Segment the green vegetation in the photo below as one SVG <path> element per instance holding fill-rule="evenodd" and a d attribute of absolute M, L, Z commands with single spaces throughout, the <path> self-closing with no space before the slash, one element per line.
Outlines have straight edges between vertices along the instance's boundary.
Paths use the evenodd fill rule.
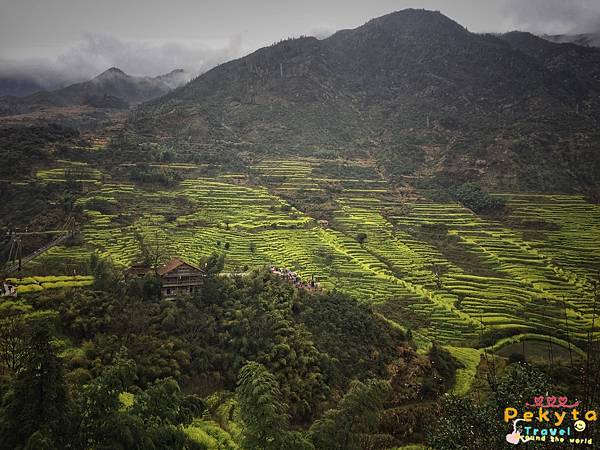
<path fill-rule="evenodd" d="M 73 288 L 91 286 L 94 281 L 93 276 L 33 276 L 35 277 L 15 278 L 7 278 L 7 281 L 16 286 L 18 295 L 32 292 L 38 292 L 47 289 Z"/>
<path fill-rule="evenodd" d="M 459 450 L 508 448 L 499 413 L 506 404 L 520 405 L 543 392 L 577 398 L 590 408 L 598 404 L 600 380 L 599 338 L 600 194 L 597 52 L 537 40 L 533 35 L 475 35 L 438 13 L 407 9 L 322 40 L 307 37 L 286 40 L 210 71 L 170 94 L 132 109 L 129 115 L 87 108 L 125 105 L 113 97 L 85 98 L 86 107 L 60 115 L 46 110 L 60 125 L 35 115 L 3 119 L 0 131 L 0 256 L 3 264 L 20 237 L 25 256 L 46 248 L 67 222 L 75 224 L 76 234 L 27 261 L 22 272 L 1 274 L 19 295 L 0 297 L 0 449 L 363 450 Z M 140 264 L 156 269 L 176 255 L 201 268 L 199 287 L 187 297 L 163 298 L 157 271 L 135 279 L 127 267 Z M 316 287 L 292 283 L 272 267 L 289 269 Z M 2 100 L 3 114 L 21 111 L 19 99 Z M 49 95 L 59 103 L 66 91 Z"/>
<path fill-rule="evenodd" d="M 190 298 L 162 299 L 145 288 L 151 280 L 144 280 L 141 287 L 134 282 L 125 283 L 111 264 L 94 257 L 90 264 L 95 275 L 93 288 L 74 290 L 49 290 L 28 294 L 26 303 L 17 298 L 0 303 L 0 367 L 5 376 L 0 386 L 5 395 L 0 420 L 7 448 L 31 446 L 43 441 L 51 448 L 129 448 L 131 442 L 143 443 L 142 448 L 363 448 L 363 442 L 401 442 L 376 420 L 388 399 L 405 398 L 424 377 L 435 384 L 438 374 L 421 370 L 428 362 L 403 343 L 403 335 L 374 314 L 371 309 L 342 294 L 301 292 L 266 271 L 256 271 L 243 276 L 221 276 L 221 258 L 203 259 L 208 273 L 199 292 Z M 24 433 L 18 423 L 30 410 L 38 408 L 41 416 L 30 422 Z M 37 383 L 49 383 L 48 398 L 37 396 Z M 328 411 L 316 422 L 317 411 Z M 389 368 L 395 366 L 411 369 L 407 372 Z M 49 402 L 36 407 L 38 400 Z M 331 429 L 338 433 L 332 441 Z"/>
<path fill-rule="evenodd" d="M 452 347 L 446 347 L 446 348 L 455 360 L 460 363 L 463 367 L 458 367 L 455 374 L 456 379 L 453 387 L 451 391 L 452 395 L 461 396 L 467 395 L 470 391 L 477 374 L 481 358 L 481 351 L 476 349 Z"/>
<path fill-rule="evenodd" d="M 466 207 L 477 213 L 488 213 L 496 211 L 500 209 L 504 206 L 504 202 L 500 198 L 492 196 L 477 185 L 472 183 L 466 183 L 455 189 L 453 193 L 456 200 L 458 201 Z"/>
<path fill-rule="evenodd" d="M 431 448 L 443 450 L 467 450 L 475 448 L 512 449 L 513 445 L 506 442 L 506 435 L 513 430 L 502 421 L 502 411 L 509 406 L 520 405 L 542 392 L 551 392 L 555 395 L 567 394 L 563 383 L 558 377 L 554 378 L 532 366 L 525 364 L 512 364 L 491 388 L 491 392 L 483 400 L 477 401 L 468 397 L 447 396 L 441 403 L 442 408 L 436 420 L 430 424 L 427 441 Z M 536 448 L 551 449 L 556 447 L 556 443 L 547 442 L 536 442 Z M 566 442 L 560 447 L 575 449 L 580 445 Z M 599 432 L 595 429 L 588 432 L 595 439 Z"/>
<path fill-rule="evenodd" d="M 351 384 L 348 391 L 340 402 L 337 408 L 327 411 L 324 416 L 311 426 L 310 432 L 317 448 L 323 448 L 339 450 L 358 450 L 369 446 L 370 434 L 376 428 L 378 421 L 377 415 L 384 403 L 391 389 L 388 383 L 378 380 L 370 380 L 365 383 L 355 382 Z"/>
<path fill-rule="evenodd" d="M 60 320 L 55 332 L 65 370 L 65 383 L 73 402 L 117 363 L 116 356 L 124 346 L 135 377 L 109 400 L 129 426 L 112 425 L 114 429 L 160 446 L 159 432 L 169 436 L 170 444 L 201 448 L 343 448 L 387 449 L 425 440 L 423 430 L 444 391 L 462 397 L 481 389 L 480 381 L 490 351 L 503 365 L 523 360 L 543 366 L 552 360 L 567 366 L 584 361 L 588 330 L 592 329 L 595 270 L 600 259 L 600 208 L 577 195 L 523 194 L 490 194 L 478 188 L 466 189 L 478 203 L 435 201 L 409 191 L 400 195 L 368 160 L 328 160 L 328 166 L 309 156 L 290 160 L 265 160 L 232 169 L 177 161 L 107 167 L 96 162 L 65 158 L 36 170 L 23 193 L 26 197 L 42 186 L 49 198 L 60 199 L 60 211 L 41 215 L 39 230 L 46 219 L 52 227 L 66 214 L 75 214 L 81 224 L 79 236 L 47 251 L 26 265 L 23 277 L 8 280 L 17 285 L 20 302 L 3 304 L 7 311 L 23 311 L 27 321 L 40 314 Z M 155 266 L 176 255 L 197 264 L 214 267 L 201 293 L 190 299 L 160 300 L 157 280 L 150 276 L 124 285 L 123 269 L 139 261 Z M 146 391 L 158 382 L 160 396 L 184 404 L 202 399 L 192 414 L 167 418 L 138 409 Z M 288 267 L 306 280 L 314 278 L 323 290 L 308 294 L 270 277 L 262 266 Z M 254 423 L 243 403 L 258 403 L 243 386 L 246 382 L 273 395 L 265 400 L 263 417 Z M 367 409 L 354 411 L 361 421 L 349 424 L 346 409 L 356 402 Z M 83 439 L 102 440 L 109 429 L 93 432 L 94 422 Z M 2 358 L 16 368 L 18 347 Z M 377 401 L 371 404 L 356 400 L 366 391 Z M 23 322 L 11 325 L 12 336 L 23 334 Z M 139 427 L 148 420 L 162 422 L 161 428 Z M 525 340 L 525 356 L 518 357 Z"/>
<path fill-rule="evenodd" d="M 253 165 L 246 173 L 222 173 L 210 178 L 191 175 L 198 167 L 181 163 L 170 163 L 170 170 L 188 174 L 166 190 L 149 185 L 142 186 L 114 180 L 79 196 L 76 202 L 85 214 L 81 244 L 54 248 L 30 264 L 33 273 L 51 265 L 70 271 L 83 269 L 91 252 L 96 251 L 122 267 L 150 258 L 147 249 L 153 249 L 151 259 L 162 261 L 174 254 L 196 263 L 203 257 L 218 251 L 225 254 L 225 271 L 232 273 L 267 264 L 290 268 L 306 279 L 316 278 L 322 288 L 334 288 L 371 304 L 388 319 L 413 330 L 418 347 L 427 348 L 433 340 L 454 346 L 487 347 L 502 338 L 534 332 L 581 345 L 591 324 L 594 268 L 600 260 L 596 222 L 600 222 L 600 209 L 580 197 L 563 195 L 490 195 L 477 188 L 465 190 L 481 194 L 476 201 L 508 205 L 501 219 L 483 218 L 457 203 L 437 203 L 420 199 L 399 200 L 373 167 L 362 160 L 328 163 L 335 177 L 329 177 L 316 159 L 302 158 L 295 160 L 269 160 Z M 314 205 L 323 211 L 315 214 Z M 359 172 L 363 178 L 352 178 Z"/>

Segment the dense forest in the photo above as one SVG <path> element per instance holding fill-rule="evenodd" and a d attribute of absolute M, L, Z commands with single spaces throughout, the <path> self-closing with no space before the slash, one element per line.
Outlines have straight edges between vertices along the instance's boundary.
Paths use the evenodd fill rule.
<path fill-rule="evenodd" d="M 23 300 L 3 300 L 0 304 L 0 350 L 2 407 L 0 411 L 0 448 L 7 449 L 341 449 L 385 449 L 415 440 L 426 440 L 436 449 L 504 448 L 502 425 L 498 418 L 502 408 L 550 389 L 581 396 L 575 367 L 534 367 L 515 356 L 506 360 L 487 356 L 482 375 L 488 378 L 477 393 L 478 400 L 442 394 L 454 385 L 459 363 L 435 343 L 426 355 L 416 353 L 410 333 L 395 328 L 366 305 L 335 292 L 307 293 L 261 269 L 244 276 L 223 276 L 223 256 L 213 255 L 205 260 L 206 274 L 200 290 L 189 298 L 161 299 L 158 280 L 152 276 L 126 281 L 110 262 L 94 257 L 89 264 L 95 279 L 93 287 L 40 293 Z M 588 384 L 596 386 L 597 370 Z M 585 394 L 597 400 L 596 391 Z"/>

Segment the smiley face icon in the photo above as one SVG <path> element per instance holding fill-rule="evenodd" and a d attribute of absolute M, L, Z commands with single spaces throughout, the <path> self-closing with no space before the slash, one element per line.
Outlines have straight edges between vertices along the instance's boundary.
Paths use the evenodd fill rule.
<path fill-rule="evenodd" d="M 585 430 L 586 429 L 586 425 L 585 421 L 581 420 L 579 420 L 574 423 L 574 427 L 576 431 L 581 432 Z"/>

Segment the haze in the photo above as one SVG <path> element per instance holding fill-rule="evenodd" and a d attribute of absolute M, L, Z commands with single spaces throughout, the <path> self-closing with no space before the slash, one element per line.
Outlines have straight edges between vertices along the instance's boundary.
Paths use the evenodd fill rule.
<path fill-rule="evenodd" d="M 131 74 L 155 76 L 177 68 L 184 68 L 192 74 L 198 74 L 222 62 L 242 55 L 283 38 L 304 35 L 312 35 L 322 38 L 339 29 L 357 27 L 372 18 L 394 11 L 410 7 L 438 10 L 465 26 L 473 32 L 501 32 L 517 29 L 540 33 L 576 33 L 598 31 L 600 27 L 600 2 L 589 0 L 506 0 L 400 1 L 382 0 L 370 2 L 341 0 L 292 2 L 271 0 L 259 1 L 204 1 L 182 0 L 167 2 L 161 0 L 129 1 L 56 0 L 45 2 L 30 0 L 0 0 L 0 78 L 25 76 L 36 79 L 50 87 L 89 78 L 114 65 Z"/>

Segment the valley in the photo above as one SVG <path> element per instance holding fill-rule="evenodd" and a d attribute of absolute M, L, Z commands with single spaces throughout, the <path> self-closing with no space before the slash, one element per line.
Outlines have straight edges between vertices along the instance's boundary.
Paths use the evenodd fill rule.
<path fill-rule="evenodd" d="M 81 191 L 74 202 L 84 216 L 79 244 L 55 247 L 30 263 L 27 270 L 36 275 L 50 267 L 56 275 L 84 269 L 91 253 L 97 252 L 124 269 L 139 261 L 141 241 L 158 248 L 162 259 L 177 255 L 195 263 L 215 252 L 225 254 L 225 272 L 242 273 L 256 266 L 270 265 L 289 268 L 307 279 L 314 277 L 324 289 L 342 291 L 380 311 L 385 317 L 403 327 L 412 329 L 418 342 L 426 347 L 434 341 L 447 345 L 473 347 L 493 344 L 503 337 L 532 333 L 548 334 L 563 340 L 569 335 L 574 344 L 584 345 L 593 317 L 593 286 L 600 257 L 600 208 L 577 195 L 551 194 L 493 194 L 505 200 L 508 212 L 500 218 L 480 216 L 456 202 L 433 202 L 415 190 L 401 194 L 379 175 L 372 160 L 327 160 L 328 175 L 317 158 L 258 161 L 239 172 L 222 172 L 220 168 L 184 163 L 161 163 L 148 166 L 172 171 L 181 180 L 166 189 L 114 179 L 102 169 L 83 162 L 59 160 L 49 168 L 40 169 L 28 183 L 60 186 L 75 169 Z M 302 205 L 307 201 L 313 205 L 307 214 Z M 201 176 L 202 172 L 214 172 L 214 176 Z"/>
<path fill-rule="evenodd" d="M 0 98 L 0 449 L 266 450 L 499 450 L 520 441 L 516 423 L 502 423 L 500 413 L 506 406 L 522 407 L 533 398 L 569 399 L 600 410 L 600 130 L 600 49 L 570 42 L 593 42 L 593 35 L 539 37 L 527 32 L 475 33 L 437 11 L 406 8 L 320 38 L 303 36 L 281 40 L 194 76 L 180 68 L 159 76 L 133 76 L 114 66 L 87 80 L 51 91 L 29 92 L 35 84 L 9 78 L 6 89 L 24 93 Z M 163 48 L 177 59 L 189 54 L 176 45 Z M 599 439 L 591 422 L 583 438 Z M 222 59 L 209 53 L 202 66 Z"/>

